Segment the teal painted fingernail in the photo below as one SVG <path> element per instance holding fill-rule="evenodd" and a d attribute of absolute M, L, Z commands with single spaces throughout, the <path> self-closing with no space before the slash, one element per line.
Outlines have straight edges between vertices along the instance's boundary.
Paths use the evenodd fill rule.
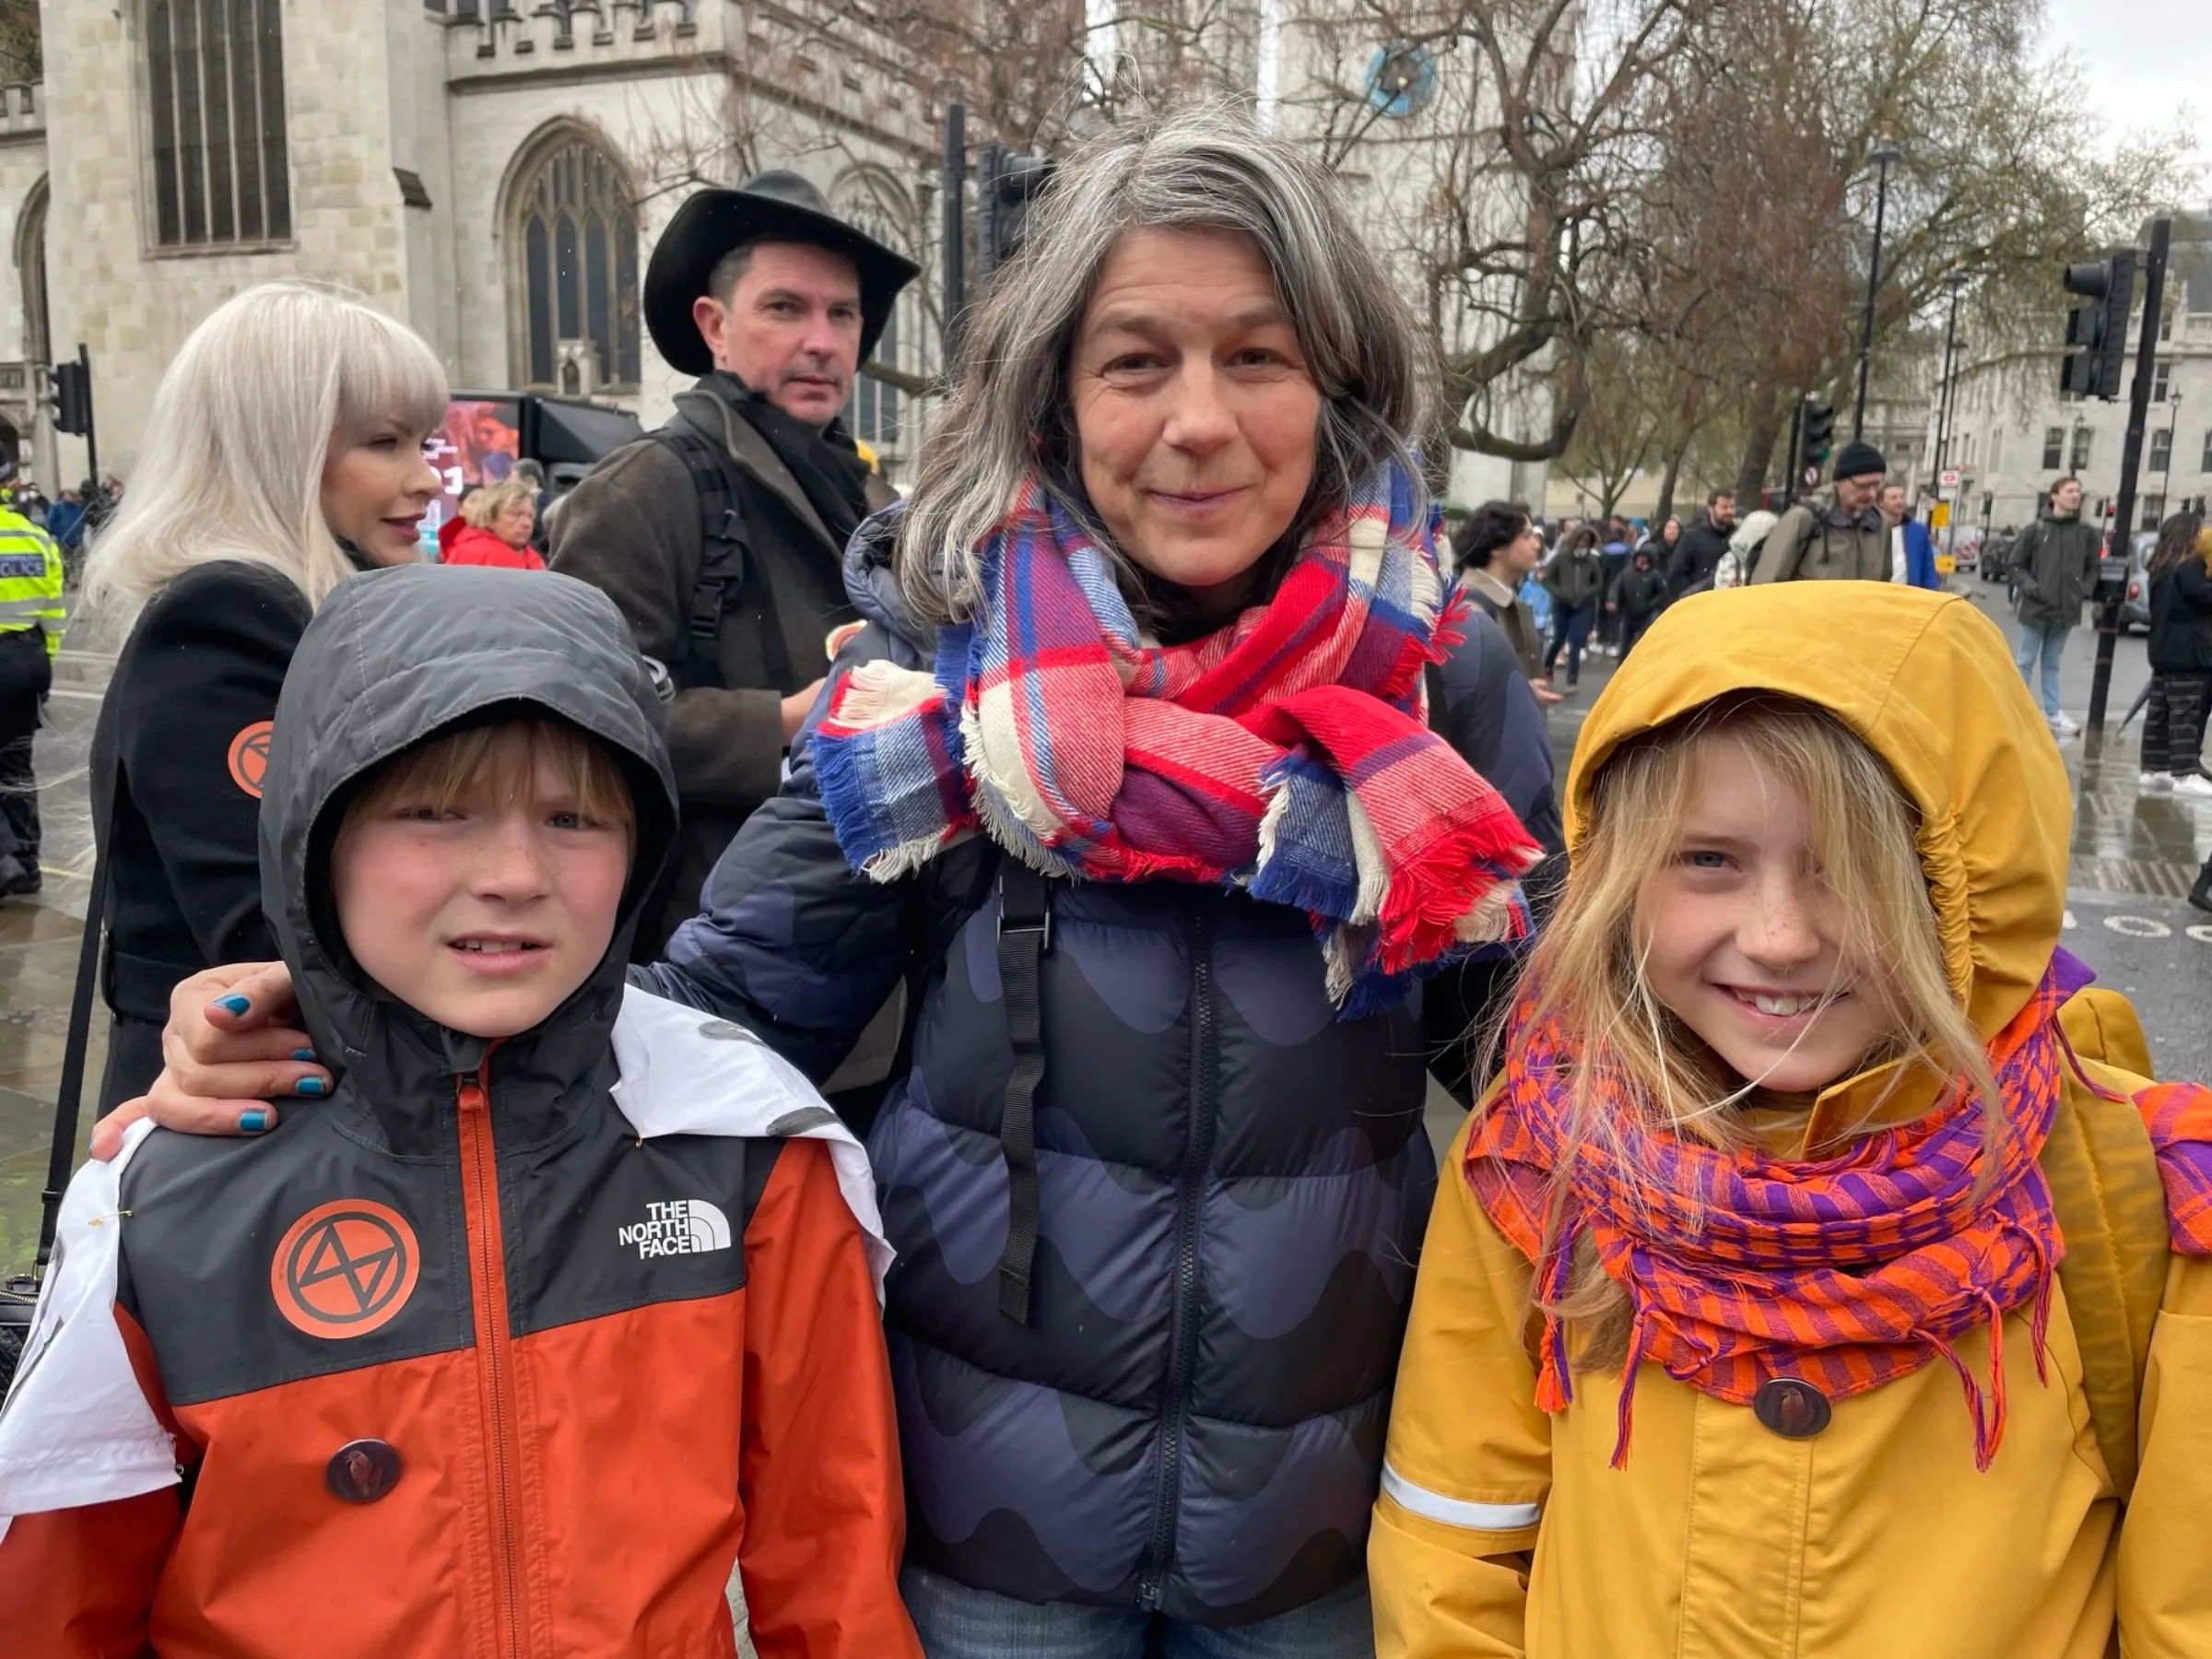
<path fill-rule="evenodd" d="M 299 1080 L 295 1086 L 296 1092 L 303 1096 L 319 1097 L 326 1094 L 328 1087 L 324 1079 L 318 1077 L 308 1077 Z"/>
<path fill-rule="evenodd" d="M 213 1005 L 235 1015 L 242 1015 L 250 1011 L 251 1004 L 248 998 L 240 994 L 232 994 L 214 999 Z"/>
<path fill-rule="evenodd" d="M 241 1114 L 238 1126 L 243 1133 L 257 1134 L 265 1130 L 268 1120 L 265 1111 L 256 1109 L 244 1112 Z"/>
<path fill-rule="evenodd" d="M 295 1061 L 313 1063 L 316 1059 L 316 1055 L 314 1051 L 311 1049 L 301 1049 L 293 1051 L 290 1057 Z"/>

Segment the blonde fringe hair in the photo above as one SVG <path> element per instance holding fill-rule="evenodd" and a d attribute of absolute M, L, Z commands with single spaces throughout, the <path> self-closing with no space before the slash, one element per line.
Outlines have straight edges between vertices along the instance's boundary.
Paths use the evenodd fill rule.
<path fill-rule="evenodd" d="M 86 605 L 134 612 L 187 570 L 213 560 L 238 559 L 279 571 L 315 605 L 353 569 L 324 519 L 320 495 L 324 466 L 333 451 L 362 441 L 387 419 L 426 436 L 443 418 L 448 394 L 445 373 L 429 347 L 406 327 L 335 285 L 285 280 L 248 288 L 217 309 L 194 330 L 161 380 L 148 419 L 145 442 L 116 519 L 95 539 L 88 559 Z"/>
<path fill-rule="evenodd" d="M 502 512 L 517 501 L 535 502 L 537 491 L 528 480 L 515 475 L 473 490 L 460 503 L 459 513 L 464 522 L 472 527 L 489 530 Z"/>
<path fill-rule="evenodd" d="M 446 809 L 478 789 L 502 803 L 526 798 L 534 792 L 541 767 L 551 773 L 585 818 L 627 827 L 634 851 L 636 829 L 634 802 L 621 765 L 606 745 L 564 721 L 526 717 L 495 722 L 435 737 L 400 752 L 370 773 L 348 804 L 338 831 L 341 837 L 363 820 L 403 806 Z"/>
<path fill-rule="evenodd" d="M 1579 1063 L 1571 1079 L 1568 1149 L 1553 1177 L 1550 1229 L 1559 1227 L 1580 1147 L 1627 1162 L 1625 1125 L 1594 1087 L 1601 1069 L 1619 1077 L 1644 1129 L 1727 1150 L 1750 1145 L 1754 1132 L 1743 1108 L 1762 1104 L 1755 1081 L 1739 1077 L 1655 996 L 1646 973 L 1645 898 L 1654 878 L 1677 850 L 1705 756 L 1716 744 L 1737 744 L 1759 760 L 1775 785 L 1795 789 L 1808 805 L 1813 840 L 1825 882 L 1841 905 L 1845 936 L 1885 971 L 1855 983 L 1853 994 L 1878 998 L 1888 1036 L 1863 1063 L 1900 1062 L 1880 1100 L 1916 1072 L 1960 1079 L 1984 1101 L 1984 1147 L 1994 1147 L 2005 1110 L 1983 1044 L 1947 976 L 1934 907 L 1916 844 L 1918 815 L 1880 758 L 1830 713 L 1794 699 L 1757 694 L 1710 704 L 1622 747 L 1595 775 L 1586 832 L 1575 850 L 1560 904 L 1530 957 L 1529 982 L 1538 988 L 1535 1015 L 1575 1035 Z M 1577 1240 L 1571 1288 L 1558 1304 L 1532 1303 L 1566 1322 L 1577 1369 L 1616 1368 L 1625 1359 L 1631 1311 L 1626 1290 L 1604 1272 L 1586 1236 Z M 1502 1024 L 1490 1039 L 1494 1056 L 1502 1041 Z"/>

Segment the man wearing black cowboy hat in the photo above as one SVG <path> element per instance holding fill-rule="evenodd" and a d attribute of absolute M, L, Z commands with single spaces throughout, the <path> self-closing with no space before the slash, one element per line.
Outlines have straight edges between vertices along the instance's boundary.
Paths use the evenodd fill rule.
<path fill-rule="evenodd" d="M 792 172 L 775 170 L 732 189 L 705 189 L 683 203 L 653 250 L 642 289 L 644 319 L 658 351 L 675 369 L 700 376 L 665 428 L 611 454 L 564 500 L 552 526 L 551 567 L 603 588 L 627 617 L 644 655 L 665 667 L 673 688 L 667 724 L 685 820 L 674 870 L 638 932 L 639 960 L 656 958 L 676 925 L 695 912 L 705 877 L 747 815 L 778 789 L 783 755 L 827 669 L 826 634 L 853 617 L 841 578 L 844 545 L 861 519 L 896 498 L 839 420 L 859 365 L 870 354 L 915 265 L 835 217 L 817 188 Z"/>

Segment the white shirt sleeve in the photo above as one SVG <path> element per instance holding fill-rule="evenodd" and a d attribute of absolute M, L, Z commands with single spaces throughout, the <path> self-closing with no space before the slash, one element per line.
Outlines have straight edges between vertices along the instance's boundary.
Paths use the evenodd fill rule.
<path fill-rule="evenodd" d="M 60 1210 L 55 1245 L 12 1386 L 0 1408 L 0 1538 L 13 1515 L 86 1506 L 142 1495 L 179 1481 L 174 1443 L 141 1389 L 114 1315 L 121 1241 L 120 1184 L 129 1157 L 155 1126 L 143 1120 L 127 1130 L 123 1149 L 112 1162 L 88 1162 L 73 1178 Z"/>

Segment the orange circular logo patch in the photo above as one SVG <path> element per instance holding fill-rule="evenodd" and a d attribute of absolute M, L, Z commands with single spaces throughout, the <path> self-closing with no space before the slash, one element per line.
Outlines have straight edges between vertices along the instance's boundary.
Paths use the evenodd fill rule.
<path fill-rule="evenodd" d="M 397 1315 L 410 1299 L 417 1283 L 419 1263 L 416 1236 L 406 1220 L 390 1207 L 366 1200 L 347 1199 L 321 1205 L 294 1222 L 277 1246 L 271 1272 L 271 1291 L 280 1312 L 297 1329 L 320 1338 L 341 1339 L 372 1332 Z"/>
<path fill-rule="evenodd" d="M 228 756 L 229 774 L 239 788 L 253 798 L 261 799 L 273 725 L 271 721 L 261 721 L 248 725 L 238 733 L 231 741 Z"/>

